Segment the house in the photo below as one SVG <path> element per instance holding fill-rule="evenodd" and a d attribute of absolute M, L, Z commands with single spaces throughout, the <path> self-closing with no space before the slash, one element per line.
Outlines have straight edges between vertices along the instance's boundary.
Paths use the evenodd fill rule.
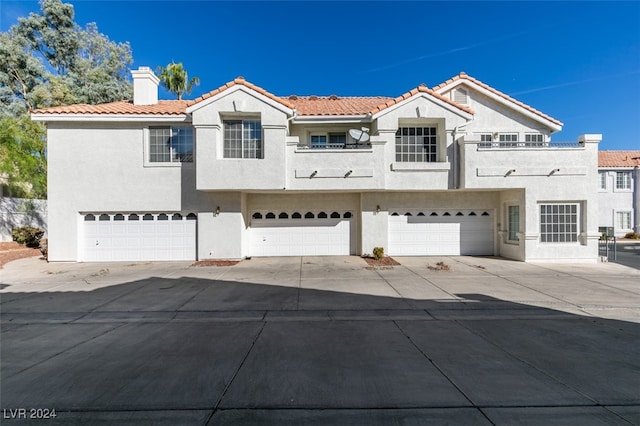
<path fill-rule="evenodd" d="M 597 170 L 599 134 L 587 134 L 570 143 L 551 141 L 551 135 L 563 128 L 561 122 L 463 73 L 431 88 L 421 85 L 397 97 L 278 96 L 239 77 L 190 102 L 158 100 L 158 79 L 148 67 L 133 70 L 134 100 L 98 105 L 72 105 L 32 111 L 32 119 L 47 124 L 49 175 L 49 260 L 70 261 L 235 259 L 258 256 L 364 255 L 381 246 L 391 256 L 466 255 L 494 255 L 524 261 L 596 262 L 598 250 Z"/>
<path fill-rule="evenodd" d="M 598 181 L 599 223 L 600 231 L 617 237 L 621 237 L 630 232 L 640 232 L 640 151 L 600 151 L 598 155 L 598 165 L 599 177 Z"/>

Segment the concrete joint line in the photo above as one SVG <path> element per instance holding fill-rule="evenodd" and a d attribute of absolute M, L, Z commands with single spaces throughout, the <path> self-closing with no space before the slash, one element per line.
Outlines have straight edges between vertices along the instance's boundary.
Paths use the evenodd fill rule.
<path fill-rule="evenodd" d="M 437 288 L 443 292 L 443 293 L 447 294 L 453 298 L 453 299 L 460 300 L 461 298 L 447 291 L 425 277 L 422 276 L 409 267 L 403 266 L 406 269 L 421 279 L 425 281 L 429 284 Z"/>
<path fill-rule="evenodd" d="M 76 348 L 86 343 L 96 339 L 114 331 L 128 324 L 125 323 L 120 323 L 122 324 L 117 324 L 113 327 L 97 335 L 82 341 L 76 344 L 66 348 L 61 351 L 54 354 L 38 362 L 23 369 L 8 377 L 7 379 L 18 375 L 32 368 L 42 364 L 68 351 Z"/>
<path fill-rule="evenodd" d="M 477 405 L 446 373 L 439 367 L 435 361 L 428 356 L 413 340 L 409 335 L 407 335 L 400 325 L 394 319 L 393 323 L 417 351 L 432 365 L 456 390 L 462 394 L 467 401 L 475 408 L 478 409 Z M 494 424 L 484 413 L 480 410 L 484 417 L 492 424 Z"/>
<path fill-rule="evenodd" d="M 248 358 L 249 355 L 253 349 L 257 341 L 261 335 L 266 325 L 266 321 L 263 321 L 261 327 L 254 338 L 249 348 L 240 363 L 233 375 L 225 387 L 219 398 L 216 402 L 209 417 L 208 418 L 205 424 L 210 424 L 213 417 L 229 389 L 243 366 Z"/>
<path fill-rule="evenodd" d="M 594 406 L 600 405 L 595 399 L 583 392 L 571 386 L 549 373 L 539 368 L 533 364 L 523 359 L 492 341 L 480 333 L 466 326 L 462 321 L 456 320 L 455 322 L 462 327 L 496 348 L 510 357 L 526 365 L 555 382 L 573 391 L 591 401 L 592 401 Z"/>
<path fill-rule="evenodd" d="M 380 274 L 379 270 L 375 270 L 376 274 L 390 287 L 391 287 L 396 294 L 400 297 L 407 306 L 411 308 L 411 306 L 397 289 L 381 274 Z"/>

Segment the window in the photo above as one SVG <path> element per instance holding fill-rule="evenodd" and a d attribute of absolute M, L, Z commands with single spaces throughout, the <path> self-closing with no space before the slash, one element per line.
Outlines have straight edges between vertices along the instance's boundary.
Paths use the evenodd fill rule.
<path fill-rule="evenodd" d="M 480 137 L 480 142 L 479 146 L 482 147 L 490 147 L 492 146 L 493 138 L 491 134 L 481 134 Z"/>
<path fill-rule="evenodd" d="M 621 189 L 626 190 L 631 189 L 631 172 L 616 172 L 616 189 Z"/>
<path fill-rule="evenodd" d="M 396 136 L 396 161 L 401 162 L 437 162 L 437 136 L 435 127 L 403 127 L 398 129 Z"/>
<path fill-rule="evenodd" d="M 329 133 L 327 134 L 312 134 L 310 137 L 310 148 L 313 149 L 341 149 L 345 147 L 346 141 L 346 133 Z"/>
<path fill-rule="evenodd" d="M 224 145 L 223 154 L 224 158 L 233 158 L 256 159 L 262 158 L 262 137 L 261 122 L 258 120 L 224 120 Z"/>
<path fill-rule="evenodd" d="M 509 205 L 508 208 L 508 241 L 519 241 L 517 234 L 519 231 L 519 206 L 515 205 Z"/>
<path fill-rule="evenodd" d="M 518 139 L 518 135 L 516 134 L 500 134 L 499 137 L 499 141 L 501 146 L 510 147 L 516 147 L 517 145 Z"/>
<path fill-rule="evenodd" d="M 578 204 L 542 204 L 540 207 L 540 240 L 542 243 L 569 242 L 577 242 L 578 230 Z"/>
<path fill-rule="evenodd" d="M 616 219 L 615 226 L 616 224 L 616 229 L 620 230 L 624 230 L 631 229 L 631 212 L 629 211 L 619 211 L 617 212 L 616 213 Z"/>
<path fill-rule="evenodd" d="M 149 128 L 149 163 L 172 163 L 193 162 L 193 128 L 185 126 L 179 127 L 153 127 Z"/>
<path fill-rule="evenodd" d="M 327 139 L 326 135 L 311 135 L 311 148 L 313 149 L 317 149 L 326 148 L 327 143 Z"/>
<path fill-rule="evenodd" d="M 599 172 L 599 186 L 601 190 L 605 190 L 607 189 L 606 182 L 607 173 L 605 172 Z"/>
<path fill-rule="evenodd" d="M 544 136 L 541 134 L 526 134 L 525 137 L 525 146 L 534 147 L 544 146 Z"/>

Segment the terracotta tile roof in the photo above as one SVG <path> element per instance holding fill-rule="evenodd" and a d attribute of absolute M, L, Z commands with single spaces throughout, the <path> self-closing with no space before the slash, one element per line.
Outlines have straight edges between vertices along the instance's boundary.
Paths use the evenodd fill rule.
<path fill-rule="evenodd" d="M 169 100 L 160 100 L 156 105 L 134 105 L 132 101 L 120 101 L 109 103 L 95 105 L 81 104 L 62 106 L 33 110 L 31 114 L 97 114 L 101 115 L 116 114 L 131 114 L 154 115 L 182 115 L 186 114 L 187 101 Z"/>
<path fill-rule="evenodd" d="M 201 96 L 191 101 L 188 101 L 187 106 L 191 106 L 202 101 L 214 96 L 222 92 L 227 89 L 236 85 L 242 85 L 251 89 L 289 108 L 293 109 L 295 107 L 284 98 L 276 96 L 258 86 L 255 85 L 245 80 L 244 77 L 239 76 L 232 81 L 225 84 L 216 89 Z"/>
<path fill-rule="evenodd" d="M 631 167 L 640 166 L 640 151 L 598 151 L 598 167 Z"/>
<path fill-rule="evenodd" d="M 366 115 L 381 104 L 386 102 L 392 98 L 384 97 L 339 97 L 335 95 L 327 96 L 300 96 L 292 95 L 283 99 L 288 100 L 295 108 L 299 116 L 307 116 L 328 115 L 332 116 L 353 115 Z"/>
<path fill-rule="evenodd" d="M 421 85 L 416 88 L 403 94 L 398 97 L 389 100 L 379 105 L 370 112 L 373 114 L 375 114 L 380 111 L 398 103 L 410 97 L 415 95 L 420 92 L 427 93 L 457 108 L 470 114 L 475 114 L 471 109 L 456 103 L 450 99 L 443 96 L 433 90 L 428 88 L 424 85 Z"/>
<path fill-rule="evenodd" d="M 534 108 L 519 101 L 503 93 L 480 81 L 468 75 L 463 71 L 459 75 L 455 76 L 440 84 L 431 89 L 435 91 L 438 91 L 461 79 L 472 82 L 485 89 L 501 97 L 506 100 L 515 104 L 535 114 L 562 127 L 563 123 L 539 111 Z"/>

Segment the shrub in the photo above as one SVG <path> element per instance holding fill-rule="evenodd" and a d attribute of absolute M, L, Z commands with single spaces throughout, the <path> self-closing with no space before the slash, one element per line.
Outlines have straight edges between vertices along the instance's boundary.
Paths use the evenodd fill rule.
<path fill-rule="evenodd" d="M 639 234 L 635 232 L 630 232 L 626 234 L 625 234 L 624 238 L 628 239 L 632 239 L 636 240 L 640 239 L 640 234 Z"/>
<path fill-rule="evenodd" d="M 373 250 L 373 255 L 376 260 L 379 260 L 383 258 L 384 256 L 384 248 L 382 247 L 375 247 Z"/>
<path fill-rule="evenodd" d="M 20 244 L 24 244 L 28 247 L 34 248 L 38 248 L 40 245 L 40 241 L 45 232 L 41 228 L 29 226 L 25 226 L 12 229 L 12 239 Z"/>

